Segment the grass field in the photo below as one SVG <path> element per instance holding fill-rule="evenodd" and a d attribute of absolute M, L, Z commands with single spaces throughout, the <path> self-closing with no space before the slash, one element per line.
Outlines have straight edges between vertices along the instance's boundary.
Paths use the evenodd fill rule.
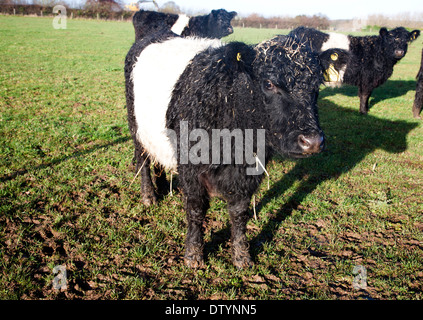
<path fill-rule="evenodd" d="M 296 161 L 276 158 L 269 163 L 270 189 L 265 180 L 256 195 L 257 221 L 253 219 L 248 224 L 248 237 L 255 266 L 246 270 L 238 270 L 232 266 L 228 241 L 230 234 L 228 215 L 223 201 L 215 199 L 207 216 L 206 237 L 206 267 L 199 270 L 188 269 L 183 265 L 185 218 L 181 194 L 177 191 L 157 205 L 146 209 L 140 202 L 138 180 L 131 185 L 135 172 L 131 163 L 133 152 L 126 119 L 123 69 L 125 56 L 134 39 L 132 23 L 67 20 L 67 30 L 54 30 L 50 18 L 0 17 L 0 299 L 423 299 L 423 121 L 413 120 L 411 110 L 414 97 L 415 77 L 419 68 L 422 38 L 412 43 L 406 56 L 396 67 L 392 78 L 372 94 L 369 116 L 359 116 L 356 88 L 347 86 L 338 89 L 322 88 L 319 99 L 321 125 L 326 134 L 328 151 L 312 158 Z M 237 29 L 230 39 L 254 43 L 285 31 L 271 30 Z M 66 271 L 66 288 L 56 289 L 52 286 L 60 274 L 52 270 L 61 264 Z M 360 278 L 357 269 L 366 270 L 366 278 Z"/>

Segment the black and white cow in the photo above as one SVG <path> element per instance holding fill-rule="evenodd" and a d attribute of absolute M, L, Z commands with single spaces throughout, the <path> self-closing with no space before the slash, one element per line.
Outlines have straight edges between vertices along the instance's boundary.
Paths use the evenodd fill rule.
<path fill-rule="evenodd" d="M 231 25 L 231 20 L 235 17 L 237 13 L 233 11 L 229 12 L 223 9 L 212 10 L 210 14 L 199 16 L 189 17 L 183 14 L 178 15 L 152 11 L 147 11 L 141 10 L 135 13 L 133 17 L 133 23 L 135 31 L 135 37 L 136 41 L 144 37 L 148 34 L 156 33 L 165 29 L 169 30 L 178 35 L 187 36 L 196 36 L 206 38 L 215 38 L 219 39 L 233 33 L 233 28 Z"/>
<path fill-rule="evenodd" d="M 414 118 L 418 119 L 422 119 L 421 118 L 420 114 L 423 106 L 423 51 L 422 49 L 421 63 L 419 71 L 417 75 L 417 80 L 415 98 L 413 106 L 413 114 Z"/>
<path fill-rule="evenodd" d="M 141 190 L 143 203 L 149 205 L 156 202 L 156 195 L 150 172 L 150 161 L 155 161 L 164 169 L 179 173 L 179 185 L 184 195 L 188 226 L 186 241 L 185 263 L 193 268 L 203 265 L 203 224 L 211 196 L 218 196 L 227 201 L 232 228 L 231 246 L 233 263 L 239 268 L 252 264 L 245 234 L 249 216 L 248 211 L 252 196 L 260 185 L 263 175 L 258 163 L 264 166 L 275 152 L 294 158 L 308 157 L 321 151 L 325 144 L 324 136 L 319 124 L 317 102 L 323 69 L 319 56 L 305 45 L 290 37 L 281 36 L 252 47 L 238 42 L 225 44 L 215 39 L 173 37 L 171 31 L 146 37 L 135 43 L 127 54 L 125 64 L 126 94 L 129 128 L 136 148 L 137 170 L 141 172 Z"/>
<path fill-rule="evenodd" d="M 290 35 L 302 41 L 306 41 L 316 52 L 321 52 L 331 48 L 337 48 L 346 50 L 350 55 L 345 70 L 339 70 L 339 82 L 353 85 L 358 87 L 358 95 L 360 99 L 360 112 L 367 115 L 369 108 L 369 99 L 373 90 L 384 83 L 392 75 L 394 65 L 406 55 L 408 47 L 408 44 L 416 39 L 420 34 L 420 30 L 415 30 L 411 32 L 402 27 L 399 27 L 389 31 L 385 28 L 381 28 L 378 36 L 370 36 L 358 37 L 334 33 L 327 34 L 311 28 L 299 27 L 290 32 Z"/>

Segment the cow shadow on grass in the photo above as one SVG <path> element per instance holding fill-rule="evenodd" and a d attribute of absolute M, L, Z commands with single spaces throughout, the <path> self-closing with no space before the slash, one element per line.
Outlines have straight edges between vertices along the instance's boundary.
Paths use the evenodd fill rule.
<path fill-rule="evenodd" d="M 419 124 L 400 120 L 393 121 L 381 119 L 371 115 L 364 116 L 352 110 L 342 108 L 326 99 L 321 99 L 319 104 L 321 124 L 327 139 L 327 151 L 313 157 L 297 161 L 293 169 L 288 172 L 281 180 L 276 183 L 265 194 L 256 210 L 260 211 L 272 200 L 285 192 L 297 181 L 301 181 L 295 192 L 273 216 L 260 232 L 251 242 L 253 256 L 256 257 L 262 250 L 263 243 L 273 240 L 273 235 L 283 222 L 293 211 L 297 209 L 301 202 L 321 184 L 330 179 L 336 179 L 343 174 L 350 171 L 368 155 L 379 149 L 395 154 L 403 152 L 407 149 L 407 135 Z"/>
<path fill-rule="evenodd" d="M 263 244 L 272 241 L 275 233 L 281 226 L 283 222 L 293 211 L 298 209 L 303 200 L 321 184 L 330 179 L 336 179 L 343 174 L 350 171 L 368 155 L 379 149 L 393 154 L 404 152 L 407 148 L 407 135 L 419 124 L 400 120 L 393 121 L 378 118 L 369 114 L 364 116 L 353 110 L 343 108 L 324 98 L 319 100 L 320 118 L 321 126 L 325 133 L 327 141 L 327 151 L 307 159 L 297 160 L 296 165 L 268 190 L 256 206 L 256 211 L 259 218 L 268 203 L 284 194 L 295 184 L 301 181 L 294 193 L 271 217 L 256 236 L 250 242 L 250 248 L 254 261 L 263 250 Z M 205 245 L 206 253 L 216 250 L 218 246 L 226 241 L 230 235 L 230 227 L 228 225 L 211 236 L 211 241 Z"/>
<path fill-rule="evenodd" d="M 107 143 L 93 146 L 82 151 L 77 151 L 69 155 L 54 158 L 39 165 L 33 167 L 27 168 L 22 168 L 0 177 L 0 182 L 2 183 L 16 178 L 19 176 L 24 175 L 31 171 L 36 171 L 40 170 L 57 165 L 65 161 L 82 156 L 89 154 L 101 149 L 107 149 L 107 148 L 130 140 L 131 139 L 130 135 L 125 137 L 121 137 Z"/>
<path fill-rule="evenodd" d="M 396 98 L 405 95 L 410 91 L 414 91 L 416 88 L 416 81 L 412 80 L 388 80 L 388 81 L 373 91 L 369 101 L 369 107 L 370 109 L 377 104 L 385 100 Z M 321 90 L 319 96 L 321 99 L 332 96 L 337 94 L 341 94 L 350 97 L 357 97 L 356 102 L 357 112 L 359 106 L 358 89 L 357 87 L 348 85 L 344 85 L 337 88 L 332 88 L 328 87 Z"/>

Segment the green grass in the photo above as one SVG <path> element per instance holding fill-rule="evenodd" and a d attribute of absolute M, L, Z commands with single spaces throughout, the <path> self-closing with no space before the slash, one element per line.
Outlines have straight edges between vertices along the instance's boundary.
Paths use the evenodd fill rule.
<path fill-rule="evenodd" d="M 372 94 L 370 115 L 359 116 L 356 88 L 347 86 L 336 89 L 322 87 L 319 100 L 321 124 L 327 137 L 328 151 L 309 159 L 294 161 L 276 158 L 269 163 L 270 190 L 265 180 L 256 195 L 258 218 L 248 223 L 248 236 L 255 265 L 248 270 L 238 270 L 231 265 L 228 241 L 230 234 L 225 202 L 215 199 L 207 216 L 206 239 L 206 268 L 199 270 L 187 269 L 183 263 L 185 223 L 182 196 L 178 192 L 166 197 L 158 205 L 147 208 L 140 203 L 139 182 L 131 183 L 135 173 L 131 164 L 133 148 L 127 127 L 123 76 L 124 58 L 134 39 L 132 24 L 123 22 L 68 20 L 66 30 L 53 30 L 52 19 L 42 18 L 0 16 L 0 299 L 388 299 L 423 299 L 423 124 L 412 118 L 411 110 L 422 45 L 421 38 L 412 44 L 406 56 L 396 67 L 392 78 Z M 236 29 L 229 39 L 256 43 L 285 30 Z M 67 290 L 53 289 L 53 267 L 64 264 L 67 271 Z M 367 287 L 359 290 L 353 288 L 355 265 L 367 269 Z"/>

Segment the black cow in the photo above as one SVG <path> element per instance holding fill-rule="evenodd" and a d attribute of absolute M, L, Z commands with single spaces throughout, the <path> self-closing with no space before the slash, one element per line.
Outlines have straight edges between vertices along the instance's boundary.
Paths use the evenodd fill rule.
<path fill-rule="evenodd" d="M 369 108 L 368 102 L 372 92 L 375 88 L 383 84 L 392 75 L 394 65 L 405 56 L 408 48 L 408 44 L 413 41 L 420 35 L 420 30 L 415 30 L 409 33 L 404 27 L 399 27 L 389 31 L 385 28 L 381 28 L 378 36 L 367 36 L 361 37 L 349 36 L 333 33 L 327 34 L 311 28 L 299 27 L 290 32 L 290 35 L 308 43 L 313 49 L 319 52 L 332 48 L 338 48 L 346 50 L 350 55 L 345 70 L 341 70 L 339 74 L 339 82 L 353 85 L 358 87 L 358 95 L 360 99 L 360 112 L 367 115 Z"/>
<path fill-rule="evenodd" d="M 417 75 L 417 80 L 415 98 L 413 106 L 413 116 L 418 119 L 421 119 L 420 113 L 422 109 L 423 103 L 423 49 L 422 52 L 421 63 L 419 71 Z"/>
<path fill-rule="evenodd" d="M 203 264 L 203 224 L 211 196 L 219 196 L 227 201 L 232 227 L 232 257 L 235 267 L 250 266 L 251 260 L 245 235 L 250 201 L 262 180 L 265 164 L 275 152 L 294 158 L 308 157 L 321 151 L 325 146 L 324 136 L 319 124 L 317 106 L 319 87 L 323 80 L 323 69 L 319 56 L 305 45 L 290 37 L 281 36 L 252 47 L 238 42 L 223 44 L 219 40 L 175 37 L 168 32 L 149 36 L 135 43 L 127 54 L 125 63 L 126 93 L 129 127 L 134 143 L 137 162 L 137 171 L 141 172 L 142 201 L 148 205 L 157 201 L 150 173 L 150 161 L 153 160 L 164 168 L 179 173 L 179 185 L 184 195 L 188 226 L 185 257 L 186 264 L 194 268 Z"/>
<path fill-rule="evenodd" d="M 181 15 L 150 11 L 141 10 L 135 13 L 133 17 L 133 23 L 135 31 L 135 39 L 136 41 L 150 34 L 166 29 L 173 32 L 178 35 L 187 36 L 195 36 L 209 38 L 217 38 L 219 39 L 232 33 L 233 33 L 233 28 L 231 25 L 231 20 L 235 17 L 237 13 L 233 11 L 229 12 L 223 9 L 212 10 L 210 14 L 199 16 L 189 17 L 182 14 Z"/>

